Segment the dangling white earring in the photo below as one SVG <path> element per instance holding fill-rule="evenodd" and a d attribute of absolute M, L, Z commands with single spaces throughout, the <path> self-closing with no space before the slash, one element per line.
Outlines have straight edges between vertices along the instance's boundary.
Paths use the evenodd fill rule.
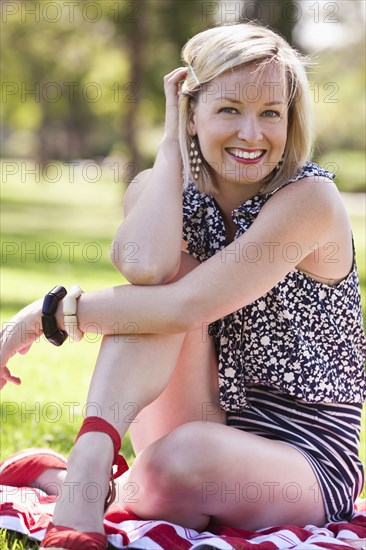
<path fill-rule="evenodd" d="M 197 180 L 199 176 L 200 169 L 202 162 L 198 148 L 198 144 L 194 138 L 192 138 L 191 144 L 190 157 L 189 161 L 190 159 L 191 172 L 195 180 L 196 179 Z"/>

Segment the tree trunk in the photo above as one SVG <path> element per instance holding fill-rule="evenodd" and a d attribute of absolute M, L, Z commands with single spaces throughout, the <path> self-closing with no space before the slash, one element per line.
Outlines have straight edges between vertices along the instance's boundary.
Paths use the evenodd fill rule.
<path fill-rule="evenodd" d="M 299 16 L 299 7 L 298 2 L 294 2 L 291 0 L 286 0 L 286 2 L 275 0 L 267 0 L 264 2 L 261 0 L 242 0 L 241 17 L 242 21 L 257 21 L 265 25 L 269 26 L 283 36 L 289 44 L 293 45 L 293 28 Z"/>
<path fill-rule="evenodd" d="M 136 5 L 138 8 L 136 20 L 127 24 L 126 29 L 126 33 L 130 62 L 130 72 L 129 81 L 123 94 L 125 105 L 125 114 L 123 122 L 125 125 L 125 134 L 128 147 L 129 155 L 124 178 L 125 183 L 129 183 L 138 172 L 145 168 L 138 144 L 138 113 L 141 100 L 140 94 L 145 66 L 144 59 L 148 39 L 146 22 L 147 20 L 147 5 L 144 0 L 140 0 Z"/>

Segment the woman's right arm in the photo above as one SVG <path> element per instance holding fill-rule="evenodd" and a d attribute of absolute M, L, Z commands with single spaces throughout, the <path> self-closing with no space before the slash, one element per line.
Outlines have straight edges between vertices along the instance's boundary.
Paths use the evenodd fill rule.
<path fill-rule="evenodd" d="M 179 84 L 186 76 L 186 69 L 181 68 L 173 71 L 164 78 L 164 85 L 166 100 L 166 114 L 165 131 L 153 168 L 140 173 L 130 185 L 125 195 L 125 219 L 117 231 L 113 245 L 111 257 L 115 266 L 132 284 L 153 285 L 165 283 L 177 273 L 180 264 L 182 236 L 182 162 L 178 134 L 178 106 Z"/>

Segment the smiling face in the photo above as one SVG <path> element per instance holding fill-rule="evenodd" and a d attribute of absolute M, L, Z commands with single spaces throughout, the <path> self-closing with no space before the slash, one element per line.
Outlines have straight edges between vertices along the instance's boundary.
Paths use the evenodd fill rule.
<path fill-rule="evenodd" d="M 216 186 L 221 194 L 227 192 L 247 196 L 256 194 L 261 188 L 263 179 L 277 166 L 284 152 L 287 135 L 288 113 L 284 76 L 275 66 L 270 65 L 259 71 L 254 64 L 241 69 L 226 73 L 207 84 L 200 92 L 197 102 L 193 104 L 188 130 L 190 134 L 198 137 L 202 155 L 211 168 Z"/>

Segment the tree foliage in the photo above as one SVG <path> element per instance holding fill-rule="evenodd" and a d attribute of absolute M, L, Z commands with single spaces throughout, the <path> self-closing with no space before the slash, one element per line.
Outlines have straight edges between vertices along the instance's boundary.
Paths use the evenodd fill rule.
<path fill-rule="evenodd" d="M 305 18 L 304 3 L 266 1 L 180 0 L 69 0 L 29 0 L 23 3 L 4 0 L 1 4 L 2 38 L 1 68 L 2 72 L 2 156 L 35 158 L 43 164 L 50 160 L 71 161 L 75 159 L 117 156 L 125 160 L 125 165 L 134 167 L 130 175 L 151 163 L 160 137 L 164 114 L 163 76 L 181 63 L 180 49 L 190 36 L 214 24 L 256 19 L 276 29 L 300 49 L 297 31 L 305 21 L 295 19 L 299 12 Z M 362 147 L 362 117 L 357 114 L 362 107 L 362 71 L 364 63 L 362 45 L 352 44 L 345 48 L 338 46 L 336 56 L 330 51 L 323 71 L 318 75 L 313 89 L 319 135 L 318 155 L 345 148 L 359 151 Z M 338 86 L 337 105 L 332 110 L 323 101 L 331 81 Z M 352 101 L 359 109 L 348 109 Z M 350 123 L 341 125 L 346 116 Z M 318 32 L 314 24 L 309 31 Z M 321 14 L 311 14 L 314 20 Z"/>

